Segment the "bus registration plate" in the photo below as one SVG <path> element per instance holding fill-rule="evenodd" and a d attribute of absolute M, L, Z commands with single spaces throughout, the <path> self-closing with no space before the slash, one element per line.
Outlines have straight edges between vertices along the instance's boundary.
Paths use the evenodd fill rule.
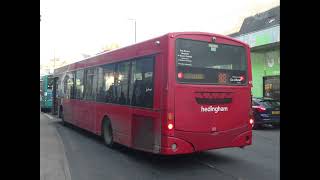
<path fill-rule="evenodd" d="M 272 114 L 275 115 L 280 115 L 280 111 L 272 111 Z"/>

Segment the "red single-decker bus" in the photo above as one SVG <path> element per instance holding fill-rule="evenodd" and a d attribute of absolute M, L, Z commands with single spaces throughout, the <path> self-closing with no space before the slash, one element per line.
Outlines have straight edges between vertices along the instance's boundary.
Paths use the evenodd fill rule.
<path fill-rule="evenodd" d="M 169 33 L 160 37 L 108 52 L 105 52 L 72 64 L 56 69 L 54 73 L 54 107 L 63 121 L 87 130 L 103 137 L 106 144 L 111 147 L 117 143 L 136 149 L 154 153 L 167 155 L 178 154 L 184 154 L 214 149 L 232 147 L 243 147 L 251 144 L 253 120 L 251 110 L 251 99 L 252 77 L 250 55 L 250 49 L 248 45 L 235 39 L 217 34 L 198 32 L 181 32 L 177 33 Z"/>

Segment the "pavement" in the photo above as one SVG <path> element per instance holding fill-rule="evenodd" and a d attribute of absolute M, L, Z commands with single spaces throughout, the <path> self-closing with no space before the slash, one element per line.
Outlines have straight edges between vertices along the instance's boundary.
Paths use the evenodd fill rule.
<path fill-rule="evenodd" d="M 65 150 L 64 147 L 63 142 L 61 138 L 54 125 L 58 120 L 44 113 L 40 113 L 40 180 L 71 180 L 70 172 Z"/>

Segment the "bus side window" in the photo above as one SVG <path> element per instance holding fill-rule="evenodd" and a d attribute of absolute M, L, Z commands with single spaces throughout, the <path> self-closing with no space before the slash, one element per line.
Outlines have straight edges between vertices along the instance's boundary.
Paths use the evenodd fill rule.
<path fill-rule="evenodd" d="M 124 62 L 118 64 L 115 79 L 115 100 L 116 100 L 115 103 L 124 105 L 129 104 L 128 91 L 128 87 L 129 85 L 128 80 L 129 76 L 130 62 Z"/>
<path fill-rule="evenodd" d="M 140 103 L 143 101 L 142 96 L 143 98 L 142 92 L 143 84 L 142 80 L 135 80 L 133 86 L 132 104 L 134 106 L 144 106 Z"/>
<path fill-rule="evenodd" d="M 85 75 L 86 76 L 85 80 L 84 97 L 85 100 L 95 100 L 96 90 L 97 81 L 97 77 L 96 68 L 90 68 L 92 69 L 87 69 Z"/>
<path fill-rule="evenodd" d="M 154 64 L 154 60 L 151 56 L 147 58 L 142 58 L 132 62 L 132 72 L 130 84 L 130 89 L 131 93 L 129 93 L 131 98 L 131 105 L 135 106 L 151 108 L 153 107 L 153 80 Z"/>
<path fill-rule="evenodd" d="M 79 100 L 83 99 L 84 85 L 84 70 L 80 70 L 76 71 L 75 90 L 76 90 L 75 95 L 76 95 L 76 99 L 81 99 Z"/>
<path fill-rule="evenodd" d="M 65 93 L 64 91 L 65 98 L 70 99 L 74 98 L 73 97 L 73 92 L 74 80 L 73 73 L 67 73 L 67 74 L 64 80 L 64 89 Z"/>
<path fill-rule="evenodd" d="M 114 89 L 115 72 L 114 74 L 115 69 L 115 65 L 113 64 L 108 64 L 110 65 L 105 65 L 98 67 L 98 81 L 97 92 L 96 101 L 99 102 L 103 102 L 110 103 L 114 102 L 115 97 L 114 92 L 115 87 Z"/>

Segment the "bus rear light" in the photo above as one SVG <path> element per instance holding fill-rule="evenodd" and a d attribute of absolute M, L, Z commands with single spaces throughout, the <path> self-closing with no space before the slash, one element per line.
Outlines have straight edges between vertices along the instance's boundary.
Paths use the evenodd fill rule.
<path fill-rule="evenodd" d="M 252 119 L 249 120 L 250 125 L 253 125 L 254 124 L 254 120 Z"/>
<path fill-rule="evenodd" d="M 181 72 L 178 73 L 178 78 L 181 79 L 184 77 L 184 74 Z"/>
<path fill-rule="evenodd" d="M 171 123 L 168 124 L 168 129 L 171 130 L 173 129 L 173 124 Z"/>

